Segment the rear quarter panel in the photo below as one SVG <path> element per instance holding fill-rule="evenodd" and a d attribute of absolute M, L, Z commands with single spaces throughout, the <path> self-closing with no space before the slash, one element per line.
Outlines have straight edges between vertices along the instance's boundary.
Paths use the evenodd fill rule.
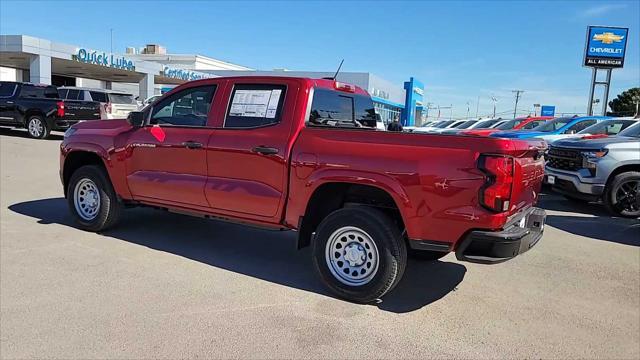
<path fill-rule="evenodd" d="M 342 182 L 371 185 L 385 190 L 393 197 L 403 217 L 409 238 L 455 243 L 470 229 L 499 229 L 504 225 L 509 215 L 535 202 L 533 194 L 522 196 L 518 193 L 519 204 L 514 204 L 511 212 L 496 214 L 481 207 L 478 200 L 479 190 L 485 181 L 485 176 L 477 167 L 478 156 L 483 152 L 506 153 L 513 150 L 513 142 L 509 140 L 472 136 L 439 135 L 314 128 L 303 128 L 293 150 L 290 180 L 290 194 L 286 222 L 292 225 L 297 224 L 298 216 L 303 215 L 308 201 L 316 188 L 328 182 Z M 528 183 L 516 185 L 518 192 L 542 180 L 543 168 L 540 164 L 530 164 L 526 162 L 517 162 L 517 171 L 521 174 L 527 174 Z"/>

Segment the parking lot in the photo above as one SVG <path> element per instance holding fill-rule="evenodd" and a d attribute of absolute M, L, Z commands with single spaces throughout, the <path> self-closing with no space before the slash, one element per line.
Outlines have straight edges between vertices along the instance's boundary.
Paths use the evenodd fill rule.
<path fill-rule="evenodd" d="M 261 230 L 147 209 L 128 210 L 119 226 L 100 235 L 75 229 L 58 178 L 58 155 L 61 133 L 48 140 L 28 139 L 25 131 L 0 129 L 1 212 L 0 253 L 0 356 L 4 358 L 365 358 L 481 357 L 486 358 L 640 358 L 640 221 L 610 217 L 598 204 L 579 205 L 553 194 L 543 193 L 540 205 L 549 213 L 544 238 L 533 250 L 510 262 L 489 266 L 458 262 L 452 254 L 432 263 L 410 261 L 403 282 L 378 305 L 356 305 L 329 296 L 313 272 L 309 250 L 295 251 L 295 234 Z"/>

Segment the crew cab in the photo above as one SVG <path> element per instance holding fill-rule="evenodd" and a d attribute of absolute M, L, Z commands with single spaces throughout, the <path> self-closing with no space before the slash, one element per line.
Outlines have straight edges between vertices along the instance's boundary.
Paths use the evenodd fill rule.
<path fill-rule="evenodd" d="M 543 141 L 376 131 L 377 115 L 368 92 L 352 85 L 328 79 L 259 76 L 204 79 L 180 85 L 140 112 L 132 112 L 128 119 L 80 123 L 68 130 L 61 145 L 60 176 L 71 213 L 82 230 L 101 231 L 114 226 L 126 207 L 145 206 L 274 229 L 298 231 L 298 247 L 312 246 L 312 258 L 320 278 L 334 294 L 352 301 L 365 303 L 379 299 L 400 281 L 410 253 L 423 259 L 437 259 L 453 251 L 458 259 L 478 263 L 497 263 L 511 259 L 533 247 L 542 236 L 546 213 L 535 207 L 544 174 L 543 156 L 546 146 Z"/>
<path fill-rule="evenodd" d="M 31 137 L 40 139 L 47 138 L 52 130 L 65 130 L 79 121 L 100 119 L 100 108 L 98 102 L 74 100 L 63 101 L 60 97 L 55 86 L 3 81 L 0 84 L 0 126 L 8 126 L 26 128 Z"/>

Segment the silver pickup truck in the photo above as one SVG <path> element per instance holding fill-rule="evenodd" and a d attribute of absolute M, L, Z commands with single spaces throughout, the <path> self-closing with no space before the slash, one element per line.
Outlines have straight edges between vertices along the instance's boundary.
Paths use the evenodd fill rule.
<path fill-rule="evenodd" d="M 575 139 L 558 140 L 549 147 L 545 172 L 545 183 L 551 185 L 553 190 L 572 200 L 597 201 L 602 200 L 609 211 L 617 216 L 636 218 L 640 216 L 640 123 L 636 123 L 615 136 L 587 136 L 583 138 Z"/>

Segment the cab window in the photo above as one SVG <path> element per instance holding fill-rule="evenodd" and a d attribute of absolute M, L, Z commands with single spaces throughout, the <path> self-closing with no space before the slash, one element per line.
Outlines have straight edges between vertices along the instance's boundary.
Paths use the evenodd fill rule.
<path fill-rule="evenodd" d="M 312 106 L 308 123 L 309 126 L 345 127 L 366 128 L 375 128 L 377 120 L 379 116 L 375 111 L 372 101 L 368 96 L 346 93 L 320 88 L 316 88 L 314 92 Z"/>
<path fill-rule="evenodd" d="M 171 126 L 206 126 L 211 104 L 215 90 L 215 85 L 196 87 L 183 90 L 165 99 L 154 106 L 150 120 L 150 124 L 166 125 Z"/>
<path fill-rule="evenodd" d="M 569 127 L 564 133 L 567 134 L 573 134 L 578 132 L 596 123 L 598 121 L 594 120 L 585 120 L 577 123 Z"/>
<path fill-rule="evenodd" d="M 234 87 L 226 114 L 224 128 L 252 128 L 268 126 L 276 124 L 280 122 L 282 114 L 282 110 L 285 96 L 286 86 L 282 85 L 262 84 L 237 84 Z"/>

